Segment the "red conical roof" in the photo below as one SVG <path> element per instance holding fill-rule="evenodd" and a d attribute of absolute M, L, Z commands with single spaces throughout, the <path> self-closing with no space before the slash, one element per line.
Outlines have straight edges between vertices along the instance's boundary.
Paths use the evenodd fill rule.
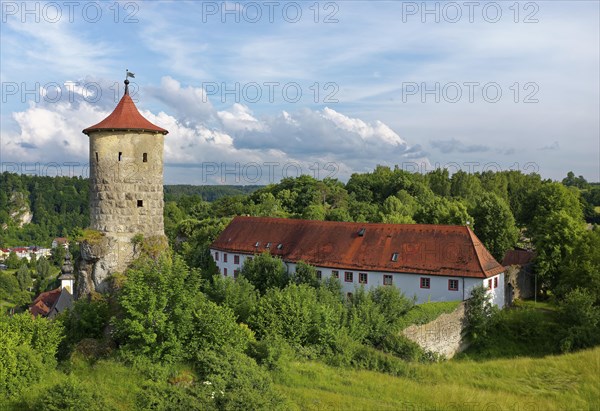
<path fill-rule="evenodd" d="M 90 132 L 111 130 L 126 131 L 132 130 L 139 131 L 144 131 L 167 134 L 168 131 L 153 124 L 141 115 L 130 96 L 126 86 L 126 90 L 124 95 L 112 113 L 99 123 L 83 130 L 83 133 L 89 135 Z"/>

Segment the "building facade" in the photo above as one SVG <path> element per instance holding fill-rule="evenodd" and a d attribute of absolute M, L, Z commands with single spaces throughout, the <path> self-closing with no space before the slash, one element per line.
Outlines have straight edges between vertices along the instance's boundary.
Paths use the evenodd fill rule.
<path fill-rule="evenodd" d="M 274 255 L 281 257 L 290 274 L 294 273 L 298 262 L 303 261 L 314 266 L 321 281 L 330 277 L 338 278 L 345 294 L 349 296 L 359 287 L 372 288 L 380 286 L 396 286 L 409 298 L 415 297 L 418 303 L 441 301 L 462 301 L 469 298 L 471 290 L 477 286 L 484 286 L 488 291 L 492 302 L 499 307 L 504 307 L 504 269 L 491 255 L 468 227 L 459 226 L 378 224 L 333 222 L 246 217 L 236 217 L 211 246 L 211 254 L 221 275 L 235 278 L 246 261 L 255 255 L 267 251 Z"/>

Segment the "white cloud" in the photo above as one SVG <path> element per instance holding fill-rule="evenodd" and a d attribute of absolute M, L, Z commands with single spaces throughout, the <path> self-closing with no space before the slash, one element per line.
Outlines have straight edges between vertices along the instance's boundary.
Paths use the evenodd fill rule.
<path fill-rule="evenodd" d="M 168 109 L 155 114 L 147 110 L 140 111 L 148 120 L 170 131 L 165 140 L 165 164 L 180 171 L 166 173 L 174 179 L 182 179 L 188 182 L 203 183 L 198 174 L 207 164 L 217 164 L 234 173 L 244 174 L 243 168 L 249 164 L 259 165 L 263 174 L 262 183 L 276 181 L 283 176 L 293 175 L 299 170 L 320 177 L 332 175 L 345 179 L 354 171 L 371 169 L 378 164 L 399 164 L 405 161 L 425 160 L 418 146 L 411 147 L 391 129 L 381 122 L 368 123 L 327 108 L 321 111 L 304 109 L 294 113 L 283 112 L 273 117 L 257 118 L 247 106 L 236 104 L 216 114 L 222 125 L 212 128 L 208 123 L 213 110 L 210 103 L 201 101 L 205 97 L 199 89 L 181 87 L 178 81 L 166 77 L 153 95 L 161 95 Z M 7 161 L 24 162 L 49 162 L 72 161 L 87 162 L 88 138 L 80 131 L 107 116 L 111 112 L 81 99 L 77 104 L 62 102 L 55 104 L 31 104 L 26 110 L 13 114 L 19 130 L 2 139 L 4 157 Z M 211 182 L 244 183 L 244 181 L 232 181 L 232 176 L 225 182 L 218 172 Z M 269 167 L 278 169 L 275 176 L 269 176 Z M 188 119 L 196 113 L 202 113 L 195 122 Z"/>

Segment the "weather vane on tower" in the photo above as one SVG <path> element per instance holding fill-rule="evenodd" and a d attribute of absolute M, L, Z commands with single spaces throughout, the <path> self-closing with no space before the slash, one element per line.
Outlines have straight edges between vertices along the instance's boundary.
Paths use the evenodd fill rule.
<path fill-rule="evenodd" d="M 131 78 L 135 78 L 135 74 L 127 69 L 126 70 L 126 78 L 124 82 L 125 84 L 125 94 L 129 94 L 129 92 L 128 88 L 129 82 L 128 78 L 131 77 Z"/>

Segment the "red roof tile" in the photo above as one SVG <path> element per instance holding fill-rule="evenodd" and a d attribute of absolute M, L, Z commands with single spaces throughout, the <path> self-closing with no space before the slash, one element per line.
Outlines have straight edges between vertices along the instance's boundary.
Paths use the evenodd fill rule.
<path fill-rule="evenodd" d="M 378 224 L 249 217 L 235 217 L 212 245 L 214 249 L 235 253 L 259 253 L 266 250 L 269 242 L 271 254 L 279 256 L 286 261 L 295 262 L 301 260 L 316 266 L 345 269 L 483 278 L 494 276 L 504 271 L 503 267 L 497 262 L 471 230 L 465 226 Z M 393 253 L 398 253 L 397 261 L 392 261 Z M 359 235 L 359 231 L 364 228 L 364 235 Z"/>
<path fill-rule="evenodd" d="M 30 306 L 30 312 L 35 316 L 39 315 L 46 316 L 50 311 L 52 307 L 61 294 L 62 289 L 59 286 L 59 288 L 39 294 Z"/>
<path fill-rule="evenodd" d="M 508 250 L 502 262 L 502 266 L 518 265 L 523 266 L 531 263 L 535 256 L 535 253 L 532 251 L 521 249 L 516 249 L 514 250 Z"/>
<path fill-rule="evenodd" d="M 83 133 L 88 134 L 92 132 L 106 130 L 113 130 L 126 131 L 130 130 L 141 131 L 146 131 L 167 134 L 168 131 L 153 124 L 141 115 L 128 93 L 126 92 L 112 113 L 99 123 L 83 130 Z"/>

